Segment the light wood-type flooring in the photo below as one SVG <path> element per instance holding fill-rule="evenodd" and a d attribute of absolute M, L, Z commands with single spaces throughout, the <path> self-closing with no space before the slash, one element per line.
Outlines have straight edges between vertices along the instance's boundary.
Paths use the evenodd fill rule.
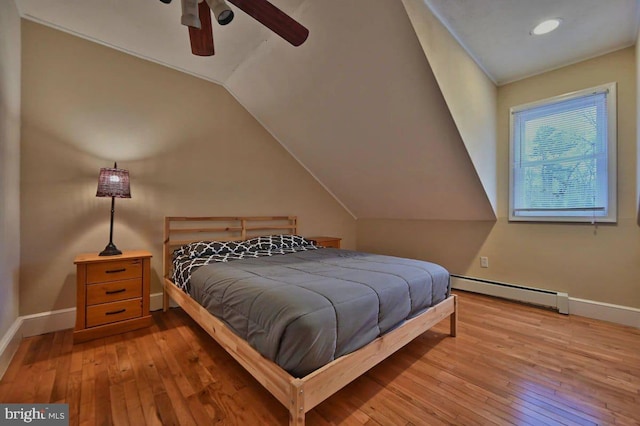
<path fill-rule="evenodd" d="M 460 308 L 458 338 L 448 337 L 448 321 L 443 321 L 307 414 L 307 425 L 442 425 L 528 424 L 537 425 L 640 425 L 640 330 L 574 316 L 564 316 L 550 311 L 482 296 L 458 292 Z M 169 313 L 155 312 L 152 328 L 73 345 L 71 329 L 25 339 L 0 383 L 0 402 L 45 403 L 69 403 L 71 425 L 140 425 L 149 424 L 178 425 L 287 425 L 288 412 L 180 309 L 172 309 Z"/>

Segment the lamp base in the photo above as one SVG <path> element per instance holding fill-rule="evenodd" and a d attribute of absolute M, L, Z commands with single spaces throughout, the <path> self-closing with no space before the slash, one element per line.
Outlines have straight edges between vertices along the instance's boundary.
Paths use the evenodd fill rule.
<path fill-rule="evenodd" d="M 105 248 L 102 252 L 99 253 L 99 256 L 109 256 L 118 255 L 122 254 L 122 253 L 111 241 Z"/>

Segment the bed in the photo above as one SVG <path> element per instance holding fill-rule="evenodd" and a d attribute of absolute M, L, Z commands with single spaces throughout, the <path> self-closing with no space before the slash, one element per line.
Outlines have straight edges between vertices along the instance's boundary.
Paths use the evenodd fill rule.
<path fill-rule="evenodd" d="M 457 317 L 456 296 L 449 293 L 448 273 L 437 265 L 413 260 L 319 247 L 297 235 L 297 218 L 292 216 L 275 217 L 165 217 L 163 258 L 164 266 L 164 309 L 168 309 L 170 297 L 289 410 L 290 425 L 304 425 L 305 413 L 443 319 L 450 317 L 450 334 L 455 337 Z M 418 282 L 424 279 L 429 281 L 428 287 Z M 360 313 L 355 320 L 354 312 Z"/>

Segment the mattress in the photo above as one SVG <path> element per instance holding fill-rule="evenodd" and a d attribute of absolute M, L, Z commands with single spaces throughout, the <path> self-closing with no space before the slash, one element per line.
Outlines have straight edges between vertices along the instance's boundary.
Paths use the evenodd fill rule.
<path fill-rule="evenodd" d="M 176 260 L 178 275 L 183 277 L 188 270 L 189 280 L 183 287 L 192 297 L 264 356 L 274 361 L 293 376 L 302 377 L 340 356 L 354 351 L 446 298 L 450 293 L 449 274 L 442 266 L 428 262 L 346 250 L 326 248 L 319 249 L 303 240 L 299 245 L 284 247 L 271 245 L 271 249 L 230 251 L 216 253 L 204 250 L 186 259 Z"/>

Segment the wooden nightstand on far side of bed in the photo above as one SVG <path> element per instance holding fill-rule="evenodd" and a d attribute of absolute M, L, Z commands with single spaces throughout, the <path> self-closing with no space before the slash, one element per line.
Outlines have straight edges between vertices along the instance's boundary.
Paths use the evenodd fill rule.
<path fill-rule="evenodd" d="M 329 248 L 340 248 L 341 242 L 341 238 L 324 236 L 313 236 L 306 239 L 310 240 L 315 241 L 316 245 Z"/>
<path fill-rule="evenodd" d="M 149 312 L 150 298 L 150 267 L 151 253 L 143 250 L 125 251 L 122 255 L 108 256 L 100 256 L 96 253 L 77 255 L 74 261 L 77 268 L 77 301 L 76 324 L 74 332 L 74 342 L 81 342 L 96 338 L 108 336 L 149 326 L 153 322 Z"/>

